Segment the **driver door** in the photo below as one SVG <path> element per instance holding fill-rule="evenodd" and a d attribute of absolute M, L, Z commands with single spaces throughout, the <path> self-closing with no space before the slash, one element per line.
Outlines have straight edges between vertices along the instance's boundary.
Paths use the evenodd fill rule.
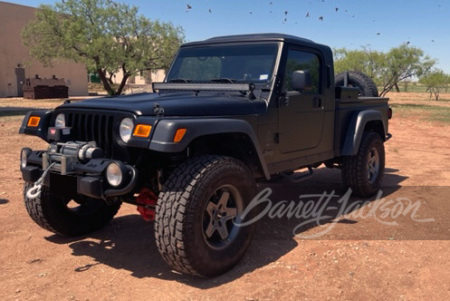
<path fill-rule="evenodd" d="M 286 60 L 284 82 L 285 91 L 279 101 L 279 121 L 278 125 L 279 129 L 279 146 L 280 152 L 284 154 L 289 153 L 303 151 L 312 150 L 320 145 L 322 139 L 325 113 L 323 101 L 324 97 L 323 93 L 324 89 L 321 76 L 322 64 L 320 56 L 312 52 L 290 48 L 288 52 Z M 300 90 L 293 82 L 296 73 L 300 73 L 305 74 L 304 80 L 304 84 Z"/>

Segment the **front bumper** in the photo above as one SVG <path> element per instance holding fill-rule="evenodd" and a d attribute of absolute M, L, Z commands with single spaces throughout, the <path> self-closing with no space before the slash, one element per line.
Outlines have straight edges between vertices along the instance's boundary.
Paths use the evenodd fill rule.
<path fill-rule="evenodd" d="M 25 152 L 26 159 L 22 157 L 21 164 L 21 171 L 24 182 L 34 183 L 40 179 L 46 169 L 50 169 L 48 173 L 42 181 L 43 185 L 48 187 L 51 192 L 59 194 L 80 195 L 98 199 L 106 199 L 123 196 L 133 192 L 137 182 L 138 176 L 137 170 L 133 166 L 127 165 L 120 161 L 103 158 L 93 158 L 82 162 L 78 157 L 77 153 L 71 154 L 67 154 L 61 153 L 61 147 L 54 147 L 52 152 L 52 144 L 47 151 L 33 151 L 29 149 Z M 122 180 L 119 185 L 113 186 L 109 184 L 106 175 L 106 170 L 110 164 L 116 164 L 120 167 L 122 174 Z"/>

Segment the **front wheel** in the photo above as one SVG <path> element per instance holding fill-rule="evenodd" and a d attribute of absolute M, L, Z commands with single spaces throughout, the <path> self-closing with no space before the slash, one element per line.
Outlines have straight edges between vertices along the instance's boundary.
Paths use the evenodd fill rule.
<path fill-rule="evenodd" d="M 33 185 L 29 183 L 25 183 L 24 188 L 24 200 L 26 209 L 31 218 L 40 226 L 49 231 L 67 236 L 78 236 L 90 233 L 103 227 L 110 222 L 119 210 L 121 203 L 108 204 L 103 200 L 80 196 L 76 199 L 50 193 L 46 187 L 43 187 L 42 191 L 39 196 L 32 198 L 27 197 L 27 192 Z"/>
<path fill-rule="evenodd" d="M 355 194 L 361 197 L 368 197 L 376 193 L 379 189 L 384 175 L 385 161 L 385 153 L 383 141 L 380 136 L 380 135 L 374 132 L 365 132 L 363 135 L 360 147 L 357 154 L 353 156 L 347 156 L 343 158 L 342 177 L 344 185 L 352 189 Z"/>
<path fill-rule="evenodd" d="M 254 224 L 244 227 L 238 226 L 242 221 L 243 212 L 255 194 L 256 186 L 250 170 L 240 161 L 230 157 L 214 156 L 206 156 L 191 159 L 178 168 L 169 176 L 161 193 L 156 208 L 155 229 L 156 243 L 163 258 L 172 268 L 182 273 L 206 277 L 220 275 L 233 267 L 241 258 L 249 246 L 254 232 Z M 246 216 L 251 218 L 253 214 Z"/>

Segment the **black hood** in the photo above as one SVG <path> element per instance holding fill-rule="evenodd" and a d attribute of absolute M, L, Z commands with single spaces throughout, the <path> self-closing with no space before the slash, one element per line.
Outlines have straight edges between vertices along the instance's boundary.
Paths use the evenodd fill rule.
<path fill-rule="evenodd" d="M 67 103 L 57 109 L 71 108 L 69 109 L 106 110 L 110 110 L 130 112 L 137 115 L 150 116 L 154 116 L 159 107 L 163 109 L 163 116 L 218 116 L 263 114 L 266 110 L 266 102 L 263 100 L 250 100 L 248 96 L 232 95 L 229 93 L 216 93 L 200 92 L 198 96 L 193 92 L 181 92 L 177 93 L 173 93 L 155 94 L 147 93 L 113 97 L 109 97 L 90 99 L 79 102 Z"/>

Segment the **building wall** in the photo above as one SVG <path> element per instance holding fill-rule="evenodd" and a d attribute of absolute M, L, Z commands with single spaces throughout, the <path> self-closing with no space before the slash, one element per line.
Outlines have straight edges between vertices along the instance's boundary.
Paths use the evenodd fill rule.
<path fill-rule="evenodd" d="M 153 82 L 163 82 L 165 78 L 165 70 L 157 70 L 153 72 L 147 71 L 132 77 L 128 78 L 127 83 L 122 93 L 126 94 L 130 94 L 146 92 L 153 92 L 152 85 Z M 120 84 L 123 78 L 123 72 L 119 71 L 112 79 L 115 84 Z"/>
<path fill-rule="evenodd" d="M 66 61 L 54 62 L 53 67 L 45 67 L 38 62 L 30 58 L 27 47 L 22 44 L 21 32 L 25 25 L 35 18 L 36 9 L 31 7 L 8 3 L 0 1 L 0 97 L 15 97 L 19 95 L 20 85 L 17 75 L 24 71 L 26 78 L 33 78 L 36 74 L 41 78 L 50 78 L 54 75 L 58 78 L 64 78 L 69 88 L 69 96 L 83 96 L 88 95 L 87 72 L 85 65 Z"/>
<path fill-rule="evenodd" d="M 127 82 L 128 84 L 145 85 L 150 85 L 154 82 L 160 82 L 164 81 L 166 75 L 164 70 L 157 70 L 153 72 L 146 71 L 144 74 L 140 75 L 139 74 L 133 77 L 129 78 Z M 123 73 L 120 69 L 119 72 L 113 78 L 113 82 L 116 84 L 120 84 L 123 78 Z"/>

